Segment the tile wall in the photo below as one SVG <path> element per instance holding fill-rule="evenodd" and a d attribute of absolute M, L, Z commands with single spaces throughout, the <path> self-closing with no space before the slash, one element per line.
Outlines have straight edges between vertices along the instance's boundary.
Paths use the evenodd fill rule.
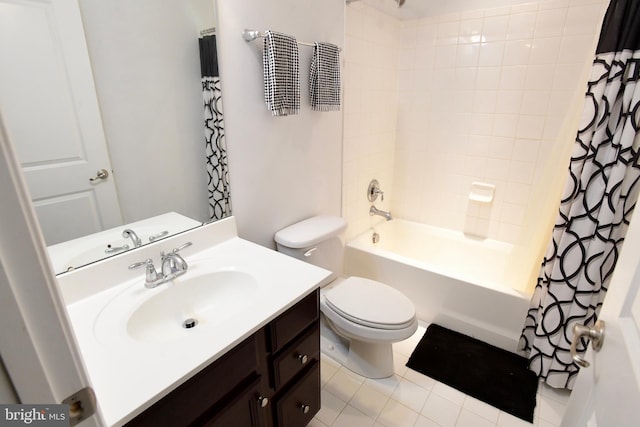
<path fill-rule="evenodd" d="M 538 204 L 532 207 L 542 177 L 552 173 L 564 182 L 565 160 L 557 161 L 558 145 L 570 145 L 574 136 L 562 128 L 576 129 L 577 123 L 571 120 L 581 108 L 584 88 L 606 4 L 603 0 L 545 0 L 504 7 L 474 10 L 402 22 L 383 16 L 363 5 L 347 7 L 346 24 L 347 53 L 345 103 L 343 211 L 350 223 L 350 236 L 364 232 L 376 219 L 367 217 L 366 185 L 370 177 L 377 177 L 386 193 L 383 207 L 390 208 L 395 216 L 509 242 L 517 242 L 523 231 L 528 213 L 543 208 Z M 475 180 L 496 186 L 494 201 L 489 205 L 468 201 L 470 186 Z M 546 206 L 546 211 L 555 212 L 555 206 Z M 397 72 L 397 86 L 390 81 Z"/>
<path fill-rule="evenodd" d="M 344 87 L 343 188 L 343 215 L 349 223 L 348 238 L 363 232 L 372 224 L 383 218 L 379 217 L 370 218 L 368 214 L 370 204 L 366 197 L 368 183 L 373 177 L 379 180 L 384 196 L 384 202 L 377 200 L 376 207 L 387 210 L 392 207 L 394 156 L 396 136 L 399 60 L 401 51 L 400 38 L 402 27 L 400 21 L 355 1 L 346 7 L 345 26 L 345 58 Z"/>

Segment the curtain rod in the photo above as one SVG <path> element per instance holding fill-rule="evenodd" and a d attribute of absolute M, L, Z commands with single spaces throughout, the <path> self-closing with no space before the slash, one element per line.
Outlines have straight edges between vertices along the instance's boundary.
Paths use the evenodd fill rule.
<path fill-rule="evenodd" d="M 252 41 L 258 38 L 262 38 L 266 37 L 266 34 L 261 32 L 257 30 L 246 29 L 242 31 L 242 36 L 246 42 Z M 316 45 L 313 43 L 297 41 L 297 44 L 312 47 Z M 343 49 L 339 48 L 340 52 Z"/>
<path fill-rule="evenodd" d="M 200 31 L 200 36 L 213 35 L 211 34 L 215 35 L 216 33 L 216 28 L 214 27 L 210 28 L 208 28 L 204 30 Z"/>

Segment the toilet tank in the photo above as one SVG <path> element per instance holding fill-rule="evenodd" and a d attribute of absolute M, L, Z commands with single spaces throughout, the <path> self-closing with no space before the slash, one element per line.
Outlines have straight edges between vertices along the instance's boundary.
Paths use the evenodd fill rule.
<path fill-rule="evenodd" d="M 333 272 L 334 278 L 343 273 L 344 251 L 344 235 L 347 225 L 346 221 L 340 217 L 330 216 L 316 216 L 291 225 L 277 232 L 274 237 L 278 251 Z"/>

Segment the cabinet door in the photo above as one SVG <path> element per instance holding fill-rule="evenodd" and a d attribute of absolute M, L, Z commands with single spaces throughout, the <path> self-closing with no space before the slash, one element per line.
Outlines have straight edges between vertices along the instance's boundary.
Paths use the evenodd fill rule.
<path fill-rule="evenodd" d="M 248 385 L 234 398 L 211 419 L 199 424 L 205 427 L 230 427 L 232 426 L 261 427 L 265 426 L 266 412 L 270 410 L 270 404 L 266 403 L 265 407 L 262 407 L 262 399 L 260 393 L 260 376 Z"/>
<path fill-rule="evenodd" d="M 277 423 L 278 427 L 298 427 L 307 425 L 320 408 L 320 374 L 319 363 L 315 362 L 297 383 L 278 400 L 277 404 Z"/>

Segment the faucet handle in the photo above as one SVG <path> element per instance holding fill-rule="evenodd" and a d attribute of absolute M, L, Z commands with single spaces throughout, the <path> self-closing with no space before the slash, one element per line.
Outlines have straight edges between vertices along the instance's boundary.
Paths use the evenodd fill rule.
<path fill-rule="evenodd" d="M 379 183 L 377 179 L 373 179 L 369 184 L 367 191 L 367 195 L 369 202 L 374 202 L 377 198 L 379 194 L 381 197 L 381 201 L 384 201 L 384 193 L 380 188 L 380 187 Z"/>
<path fill-rule="evenodd" d="M 172 251 L 173 253 L 177 253 L 182 250 L 187 248 L 188 247 L 189 247 L 194 244 L 191 242 L 187 242 L 182 245 L 178 247 L 173 249 Z"/>
<path fill-rule="evenodd" d="M 130 270 L 136 269 L 144 266 L 146 267 L 145 282 L 145 286 L 157 281 L 162 276 L 158 274 L 156 269 L 151 258 L 149 258 L 144 261 L 135 263 L 128 266 Z"/>
<path fill-rule="evenodd" d="M 135 269 L 145 266 L 153 266 L 153 260 L 150 258 L 149 258 L 144 261 L 135 263 L 134 263 L 128 266 L 128 269 L 132 270 Z"/>

